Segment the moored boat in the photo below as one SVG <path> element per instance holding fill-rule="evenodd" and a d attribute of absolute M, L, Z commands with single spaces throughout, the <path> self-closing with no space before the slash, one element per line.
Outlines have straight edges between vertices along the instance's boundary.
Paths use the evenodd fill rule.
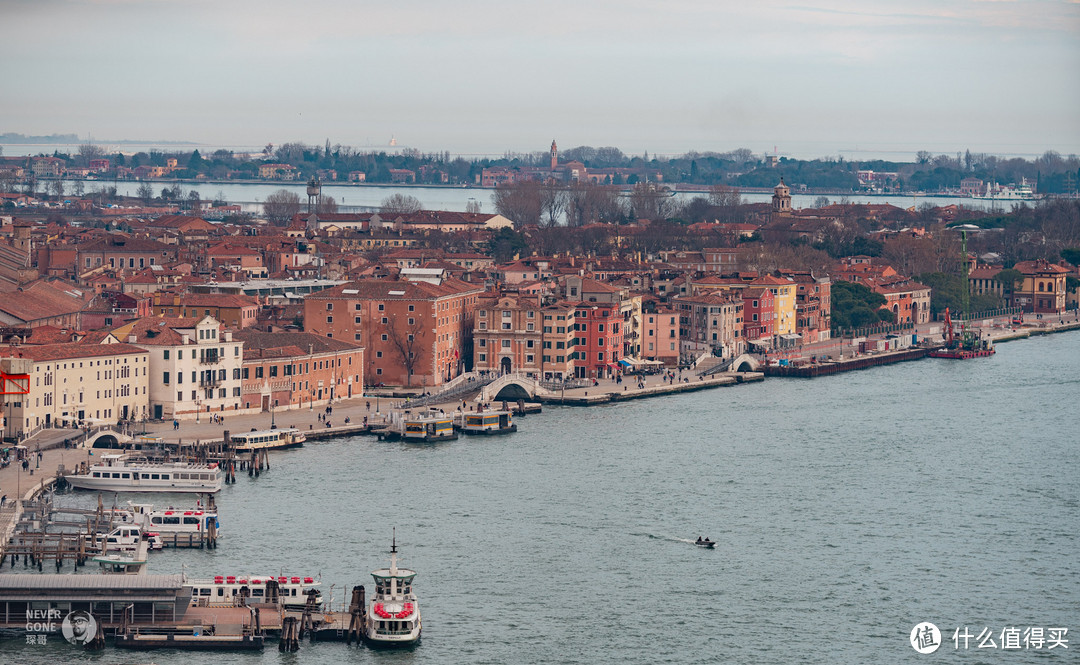
<path fill-rule="evenodd" d="M 371 572 L 375 582 L 375 592 L 367 609 L 364 628 L 364 636 L 369 645 L 390 647 L 414 645 L 420 641 L 422 627 L 420 611 L 416 597 L 413 591 L 413 581 L 417 572 L 397 566 L 396 535 L 390 552 L 391 558 L 390 567 Z"/>
<path fill-rule="evenodd" d="M 292 448 L 302 446 L 306 440 L 306 436 L 296 428 L 285 428 L 260 431 L 254 431 L 232 435 L 230 438 L 238 453 L 244 453 L 259 450 L 276 450 Z"/>
<path fill-rule="evenodd" d="M 473 435 L 495 435 L 512 433 L 517 431 L 517 425 L 513 423 L 512 414 L 509 410 L 496 410 L 474 413 L 465 413 L 462 418 L 462 422 L 459 428 L 462 433 Z"/>
<path fill-rule="evenodd" d="M 119 455 L 105 455 L 98 464 L 91 466 L 85 474 L 67 476 L 66 480 L 74 488 L 92 490 L 142 492 L 187 492 L 214 493 L 220 491 L 222 486 L 222 473 L 216 464 L 201 464 L 182 462 L 156 462 Z"/>
<path fill-rule="evenodd" d="M 455 440 L 458 436 L 454 429 L 453 420 L 450 416 L 436 412 L 431 414 L 415 415 L 406 411 L 400 422 L 378 433 L 379 439 L 392 440 L 402 440 L 410 442 L 433 442 Z"/>
<path fill-rule="evenodd" d="M 191 602 L 192 606 L 230 607 L 238 605 L 242 596 L 246 595 L 249 602 L 256 603 L 275 602 L 285 608 L 302 610 L 307 604 L 310 592 L 314 591 L 316 604 L 321 607 L 322 597 L 319 588 L 320 582 L 309 576 L 228 576 L 216 576 L 211 579 L 186 580 L 185 585 L 192 588 Z M 271 587 L 276 587 L 276 599 L 273 591 Z"/>

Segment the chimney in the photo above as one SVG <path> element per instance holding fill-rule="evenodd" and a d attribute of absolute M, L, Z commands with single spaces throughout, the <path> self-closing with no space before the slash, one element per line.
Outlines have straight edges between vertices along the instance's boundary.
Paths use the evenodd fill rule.
<path fill-rule="evenodd" d="M 129 334 L 127 339 L 127 343 L 132 344 L 138 343 L 137 342 L 137 336 L 134 334 Z"/>

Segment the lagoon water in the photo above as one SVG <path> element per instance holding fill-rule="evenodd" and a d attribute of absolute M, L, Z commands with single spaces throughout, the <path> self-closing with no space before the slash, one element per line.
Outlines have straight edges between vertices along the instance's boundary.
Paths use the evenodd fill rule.
<path fill-rule="evenodd" d="M 467 438 L 434 447 L 380 442 L 368 437 L 315 444 L 271 456 L 272 470 L 255 481 L 244 476 L 220 495 L 223 541 L 218 551 L 166 551 L 151 558 L 151 572 L 196 574 L 321 574 L 324 595 L 341 604 L 352 584 L 370 585 L 370 571 L 385 564 L 392 528 L 396 526 L 402 564 L 415 569 L 425 628 L 422 645 L 410 652 L 376 652 L 339 643 L 303 644 L 298 655 L 281 655 L 273 643 L 261 654 L 155 652 L 146 656 L 108 649 L 103 656 L 78 653 L 59 640 L 46 647 L 24 645 L 21 637 L 0 642 L 0 661 L 24 663 L 150 661 L 163 665 L 209 663 L 695 663 L 917 663 L 931 658 L 1016 664 L 1073 661 L 1080 646 L 1003 652 L 997 635 L 1003 627 L 1068 627 L 1070 639 L 1080 634 L 1080 464 L 1075 407 L 1080 400 L 1080 332 L 1002 344 L 994 358 L 968 361 L 924 360 L 812 380 L 772 379 L 756 384 L 587 409 L 555 408 L 519 419 L 520 432 L 503 438 Z M 924 619 L 940 627 L 944 644 L 934 656 L 918 655 L 907 642 L 913 626 Z M 952 631 L 966 626 L 975 635 L 989 627 L 999 648 L 955 652 Z M 720 542 L 713 552 L 692 545 L 699 534 Z"/>

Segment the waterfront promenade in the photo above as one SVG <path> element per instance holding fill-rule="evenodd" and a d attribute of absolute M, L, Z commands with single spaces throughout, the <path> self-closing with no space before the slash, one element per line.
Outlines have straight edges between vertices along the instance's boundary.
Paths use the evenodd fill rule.
<path fill-rule="evenodd" d="M 78 434 L 77 430 L 47 430 L 25 443 L 32 459 L 26 472 L 15 462 L 0 471 L 0 496 L 6 495 L 7 500 L 0 510 L 0 535 L 4 534 L 15 518 L 15 497 L 26 497 L 46 480 L 54 476 L 60 463 L 70 470 L 82 462 L 96 459 L 87 449 L 46 448 Z M 278 428 L 293 427 L 305 431 L 326 431 L 326 422 L 318 417 L 326 411 L 322 409 L 305 408 L 247 415 L 225 415 L 224 422 L 214 423 L 204 416 L 197 421 L 181 421 L 179 429 L 174 431 L 171 421 L 146 424 L 146 431 L 167 441 L 189 443 L 222 439 L 225 431 L 237 433 L 270 428 L 273 422 Z M 583 406 L 666 395 L 693 389 L 736 384 L 732 375 L 722 374 L 714 378 L 702 378 L 694 371 L 685 370 L 671 383 L 664 382 L 659 375 L 645 377 L 646 384 L 640 388 L 633 377 L 625 377 L 621 384 L 611 379 L 599 379 L 596 385 L 567 389 L 547 401 Z M 349 431 L 355 431 L 366 417 L 371 425 L 378 426 L 388 422 L 389 412 L 403 407 L 403 398 L 372 395 L 335 402 L 328 418 L 334 429 L 344 428 L 345 417 L 350 419 Z M 997 341 L 1075 329 L 1080 329 L 1080 320 L 1074 312 L 1066 316 L 1029 321 L 1024 326 L 1013 326 L 1004 319 L 995 320 L 978 330 Z M 800 347 L 786 357 L 793 359 L 830 355 L 852 357 L 853 349 L 841 339 Z M 919 339 L 927 336 L 940 338 L 941 323 L 918 326 Z M 461 408 L 461 402 L 434 405 L 449 413 Z M 466 409 L 474 408 L 475 402 L 467 401 Z M 38 446 L 42 447 L 40 463 L 37 456 Z M 760 378 L 760 374 L 753 374 L 751 380 Z"/>

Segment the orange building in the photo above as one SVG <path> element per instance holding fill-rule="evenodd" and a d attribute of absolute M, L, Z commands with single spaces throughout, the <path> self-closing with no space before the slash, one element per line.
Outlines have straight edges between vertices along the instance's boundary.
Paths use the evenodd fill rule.
<path fill-rule="evenodd" d="M 305 330 L 363 345 L 367 363 L 365 374 L 369 383 L 402 386 L 437 386 L 461 373 L 467 365 L 467 342 L 473 329 L 473 312 L 484 287 L 452 279 L 436 278 L 424 281 L 386 280 L 373 279 L 353 281 L 306 297 L 304 303 Z"/>

